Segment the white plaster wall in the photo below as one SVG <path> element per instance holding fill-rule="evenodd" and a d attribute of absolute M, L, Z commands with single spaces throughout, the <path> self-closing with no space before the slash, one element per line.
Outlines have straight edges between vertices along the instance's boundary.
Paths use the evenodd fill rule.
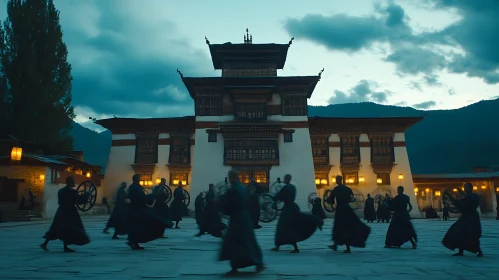
<path fill-rule="evenodd" d="M 53 219 L 58 208 L 58 191 L 65 185 L 59 184 L 51 183 L 52 179 L 52 173 L 50 168 L 46 168 L 45 180 L 44 185 L 44 209 L 42 213 L 44 219 Z"/>
<path fill-rule="evenodd" d="M 195 136 L 195 145 L 193 148 L 193 155 L 196 155 L 192 158 L 191 181 L 191 196 L 193 200 L 201 191 L 207 191 L 209 183 L 217 184 L 223 181 L 231 167 L 229 166 L 225 166 L 223 161 L 224 149 L 224 140 L 221 134 L 217 134 L 217 142 L 208 142 L 208 133 L 206 133 L 206 129 L 196 129 Z M 189 208 L 194 208 L 194 204 L 192 203 Z"/>
<path fill-rule="evenodd" d="M 283 135 L 280 135 L 279 140 L 279 150 L 280 166 L 272 166 L 270 173 L 270 182 L 271 184 L 276 181 L 279 176 L 282 180 L 285 174 L 291 174 L 293 178 L 291 183 L 295 185 L 297 189 L 296 203 L 298 204 L 302 211 L 306 212 L 309 211 L 308 206 L 308 196 L 312 193 L 317 193 L 315 182 L 315 176 L 312 153 L 311 147 L 310 136 L 308 128 L 297 128 L 293 134 L 293 142 L 284 143 Z"/>
<path fill-rule="evenodd" d="M 421 215 L 417 206 L 417 202 L 414 193 L 414 185 L 406 147 L 394 147 L 395 157 L 395 165 L 392 170 L 390 181 L 391 181 L 391 185 L 384 187 L 389 187 L 391 190 L 392 196 L 396 195 L 396 190 L 399 185 L 404 186 L 405 190 L 404 192 L 410 197 L 413 208 L 411 215 L 415 218 L 421 218 Z M 360 147 L 360 153 L 361 161 L 358 176 L 360 177 L 364 177 L 365 181 L 355 185 L 349 185 L 354 191 L 356 190 L 364 195 L 366 199 L 368 193 L 373 196 L 378 192 L 377 176 L 373 171 L 370 160 L 370 147 Z M 329 174 L 329 186 L 321 189 L 318 192 L 321 198 L 326 189 L 334 188 L 337 185 L 331 181 L 337 175 L 342 175 L 340 167 L 340 157 L 341 151 L 340 147 L 329 147 L 329 154 L 330 164 L 333 165 Z M 396 133 L 394 137 L 394 141 L 405 141 L 404 133 Z M 336 133 L 330 136 L 329 141 L 338 143 L 340 142 L 340 138 Z M 360 134 L 360 142 L 369 143 L 368 134 Z M 402 174 L 404 178 L 402 181 L 398 179 L 398 174 Z"/>
<path fill-rule="evenodd" d="M 111 148 L 104 178 L 102 181 L 102 187 L 98 190 L 102 190 L 102 192 L 98 192 L 98 199 L 102 199 L 103 196 L 107 197 L 109 201 L 114 197 L 118 187 L 121 182 L 126 181 L 128 186 L 131 184 L 132 176 L 135 174 L 131 166 L 134 162 L 135 156 L 135 146 L 112 146 Z"/>

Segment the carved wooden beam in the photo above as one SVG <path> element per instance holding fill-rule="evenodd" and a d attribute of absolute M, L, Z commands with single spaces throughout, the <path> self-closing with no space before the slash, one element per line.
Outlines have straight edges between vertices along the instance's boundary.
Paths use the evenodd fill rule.
<path fill-rule="evenodd" d="M 133 163 L 132 168 L 136 174 L 153 174 L 155 170 L 156 164 L 134 164 Z"/>
<path fill-rule="evenodd" d="M 340 167 L 341 172 L 344 173 L 358 173 L 360 169 L 360 164 L 341 164 Z"/>
<path fill-rule="evenodd" d="M 362 134 L 358 131 L 350 131 L 348 132 L 339 132 L 338 135 L 340 138 L 347 137 L 360 137 L 360 134 Z"/>
<path fill-rule="evenodd" d="M 170 164 L 165 165 L 167 166 L 170 171 L 170 172 L 175 173 L 189 173 L 191 170 L 191 166 L 189 165 L 182 165 Z"/>
<path fill-rule="evenodd" d="M 317 172 L 325 173 L 328 174 L 329 173 L 331 169 L 334 165 L 314 165 L 314 170 Z"/>
<path fill-rule="evenodd" d="M 390 132 L 369 132 L 368 135 L 369 140 L 371 140 L 375 138 L 394 138 L 395 133 L 392 131 Z"/>
<path fill-rule="evenodd" d="M 389 174 L 392 172 L 393 166 L 396 164 L 392 163 L 372 163 L 371 165 L 375 174 Z"/>

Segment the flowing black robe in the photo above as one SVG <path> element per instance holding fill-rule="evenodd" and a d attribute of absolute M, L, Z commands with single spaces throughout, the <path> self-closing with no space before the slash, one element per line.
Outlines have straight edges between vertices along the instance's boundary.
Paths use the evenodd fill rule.
<path fill-rule="evenodd" d="M 58 191 L 58 202 L 59 206 L 57 210 L 50 228 L 43 238 L 50 240 L 59 240 L 63 241 L 65 245 L 84 245 L 90 242 L 89 238 L 85 231 L 81 218 L 76 207 L 77 204 L 82 204 L 86 202 L 88 198 L 88 195 L 79 195 L 76 190 L 68 186 L 66 186 Z"/>
<path fill-rule="evenodd" d="M 375 202 L 373 198 L 372 197 L 365 199 L 364 214 L 364 219 L 367 221 L 372 222 L 377 219 L 376 218 Z"/>
<path fill-rule="evenodd" d="M 156 200 L 153 210 L 156 215 L 165 221 L 170 222 L 171 222 L 170 214 L 170 210 L 168 205 L 166 201 L 167 201 L 168 197 L 167 194 L 164 190 L 164 189 L 163 185 L 158 185 L 153 188 L 153 195 Z M 164 230 L 163 230 L 163 236 L 164 234 Z"/>
<path fill-rule="evenodd" d="M 198 195 L 196 198 L 195 203 L 195 216 L 196 222 L 199 228 L 203 227 L 202 226 L 203 217 L 203 213 L 205 205 L 204 199 L 202 195 Z"/>
<path fill-rule="evenodd" d="M 219 261 L 229 260 L 232 268 L 235 269 L 248 267 L 254 265 L 259 266 L 263 265 L 263 258 L 261 249 L 256 239 L 249 209 L 249 191 L 240 183 L 232 185 L 222 197 L 219 204 L 221 211 L 225 214 L 230 216 L 230 220 L 228 230 L 222 243 Z"/>
<path fill-rule="evenodd" d="M 464 198 L 456 201 L 455 204 L 459 209 L 461 213 L 461 217 L 449 228 L 442 241 L 444 246 L 451 250 L 460 249 L 475 253 L 478 253 L 480 249 L 480 239 L 482 232 L 480 217 L 477 211 L 480 203 L 480 199 L 478 195 L 474 193 L 470 193 Z"/>
<path fill-rule="evenodd" d="M 339 185 L 334 188 L 328 200 L 329 202 L 333 202 L 336 198 L 337 208 L 336 206 L 335 216 L 332 235 L 332 239 L 336 245 L 349 245 L 355 247 L 359 247 L 363 248 L 370 233 L 371 229 L 360 220 L 349 205 L 354 195 L 351 189 L 344 185 Z"/>
<path fill-rule="evenodd" d="M 206 195 L 206 205 L 203 212 L 203 220 L 202 227 L 199 231 L 203 234 L 206 232 L 216 237 L 222 237 L 222 231 L 226 226 L 221 220 L 219 211 L 217 205 L 215 201 L 215 194 L 213 190 L 209 190 Z"/>
<path fill-rule="evenodd" d="M 115 228 L 115 235 L 123 235 L 127 234 L 128 229 L 127 228 L 127 221 L 130 209 L 129 205 L 124 201 L 127 197 L 125 187 L 120 187 L 118 190 L 116 195 L 115 206 L 111 215 L 107 223 L 106 228 Z"/>
<path fill-rule="evenodd" d="M 182 216 L 185 216 L 187 213 L 187 207 L 184 203 L 185 197 L 182 187 L 178 187 L 174 190 L 173 195 L 174 198 L 170 206 L 171 212 L 171 217 L 172 221 L 182 221 Z"/>
<path fill-rule="evenodd" d="M 255 189 L 254 193 L 250 193 L 250 203 L 249 208 L 252 218 L 253 224 L 255 229 L 257 229 L 261 228 L 259 225 L 259 221 L 261 213 L 259 197 L 259 195 L 261 192 L 261 187 L 255 182 L 251 182 L 247 187 L 248 189 L 253 188 Z"/>
<path fill-rule="evenodd" d="M 321 219 L 326 219 L 326 215 L 322 205 L 322 200 L 318 197 L 313 201 L 312 214 L 320 218 Z"/>
<path fill-rule="evenodd" d="M 407 209 L 410 202 L 410 197 L 404 194 L 400 194 L 388 202 L 389 210 L 394 211 L 394 213 L 386 235 L 385 241 L 385 245 L 393 247 L 398 247 L 412 239 L 417 242 L 417 236 L 413 226 L 411 222 L 410 223 L 411 218 Z"/>
<path fill-rule="evenodd" d="M 147 206 L 154 201 L 154 196 L 147 196 L 144 191 L 143 187 L 137 184 L 131 184 L 128 190 L 128 196 L 130 200 L 130 209 L 129 222 L 128 239 L 132 244 L 141 243 L 147 243 L 163 236 L 165 228 L 171 228 L 174 224 L 170 221 L 162 218 L 155 214 L 153 209 Z"/>
<path fill-rule="evenodd" d="M 277 229 L 275 235 L 275 246 L 288 245 L 292 245 L 309 238 L 314 233 L 317 228 L 322 226 L 324 222 L 322 219 L 314 215 L 302 213 L 298 205 L 294 202 L 296 197 L 296 187 L 290 183 L 281 188 L 275 197 L 275 200 L 285 202 L 277 225 Z"/>

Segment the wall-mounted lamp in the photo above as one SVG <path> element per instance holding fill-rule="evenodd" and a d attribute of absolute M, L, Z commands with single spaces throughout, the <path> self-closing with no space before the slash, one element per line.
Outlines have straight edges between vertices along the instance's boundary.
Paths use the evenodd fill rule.
<path fill-rule="evenodd" d="M 261 183 L 261 179 L 259 178 L 257 178 L 256 181 L 256 183 Z M 186 181 L 182 181 L 184 182 Z M 183 183 L 183 184 L 184 184 L 185 183 Z"/>
<path fill-rule="evenodd" d="M 42 183 L 45 179 L 45 175 L 44 174 L 40 174 L 39 178 L 41 182 L 42 180 Z"/>
<path fill-rule="evenodd" d="M 320 182 L 322 185 L 327 185 L 327 180 L 325 179 L 321 179 Z"/>
<path fill-rule="evenodd" d="M 362 176 L 359 177 L 359 182 L 365 182 L 365 178 Z"/>
<path fill-rule="evenodd" d="M 86 175 L 87 178 L 90 178 L 91 177 L 91 173 L 89 172 L 87 172 Z"/>
<path fill-rule="evenodd" d="M 424 190 L 428 193 L 431 191 L 429 190 L 431 189 L 427 188 Z"/>
<path fill-rule="evenodd" d="M 399 174 L 398 177 L 399 180 L 403 180 L 404 179 L 404 175 L 403 174 Z"/>
<path fill-rule="evenodd" d="M 473 188 L 473 190 L 478 190 L 478 186 L 474 185 Z"/>
<path fill-rule="evenodd" d="M 496 192 L 499 192 L 499 187 L 497 187 L 496 190 Z"/>
<path fill-rule="evenodd" d="M 331 181 L 333 182 L 331 183 L 336 183 L 336 177 L 333 177 Z"/>
<path fill-rule="evenodd" d="M 483 190 L 485 190 L 487 188 L 486 185 L 482 185 L 481 188 Z"/>
<path fill-rule="evenodd" d="M 185 180 L 183 180 L 181 181 L 183 186 L 186 186 L 187 185 L 187 181 Z"/>
<path fill-rule="evenodd" d="M 383 181 L 381 178 L 377 178 L 376 182 L 378 182 L 376 183 L 380 185 L 384 182 Z"/>
<path fill-rule="evenodd" d="M 139 183 L 141 186 L 144 185 L 144 181 L 139 181 Z"/>
<path fill-rule="evenodd" d="M 178 185 L 179 181 L 180 180 L 174 179 L 173 182 L 174 185 Z"/>
<path fill-rule="evenodd" d="M 458 192 L 458 190 L 459 189 L 455 188 L 454 187 L 453 192 Z"/>
<path fill-rule="evenodd" d="M 161 182 L 161 178 L 157 178 L 156 181 L 157 184 L 160 184 Z"/>
<path fill-rule="evenodd" d="M 414 193 L 415 191 L 417 193 L 419 190 L 416 186 L 414 189 Z"/>
<path fill-rule="evenodd" d="M 11 160 L 14 161 L 20 161 L 22 156 L 22 148 L 20 147 L 13 147 L 11 153 Z"/>
<path fill-rule="evenodd" d="M 320 179 L 315 178 L 317 179 L 315 179 L 315 184 L 318 185 L 320 185 Z"/>
<path fill-rule="evenodd" d="M 441 191 L 435 191 L 435 196 L 439 197 L 440 195 L 441 197 Z"/>

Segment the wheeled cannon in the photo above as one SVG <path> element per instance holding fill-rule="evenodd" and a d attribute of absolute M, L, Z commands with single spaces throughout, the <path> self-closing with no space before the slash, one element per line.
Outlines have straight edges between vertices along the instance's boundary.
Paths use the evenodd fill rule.
<path fill-rule="evenodd" d="M 91 181 L 87 180 L 79 184 L 76 190 L 79 195 L 82 195 L 87 194 L 88 196 L 87 200 L 85 202 L 81 204 L 77 204 L 76 206 L 80 211 L 84 212 L 88 211 L 94 207 L 97 197 L 97 188 L 95 184 Z"/>

